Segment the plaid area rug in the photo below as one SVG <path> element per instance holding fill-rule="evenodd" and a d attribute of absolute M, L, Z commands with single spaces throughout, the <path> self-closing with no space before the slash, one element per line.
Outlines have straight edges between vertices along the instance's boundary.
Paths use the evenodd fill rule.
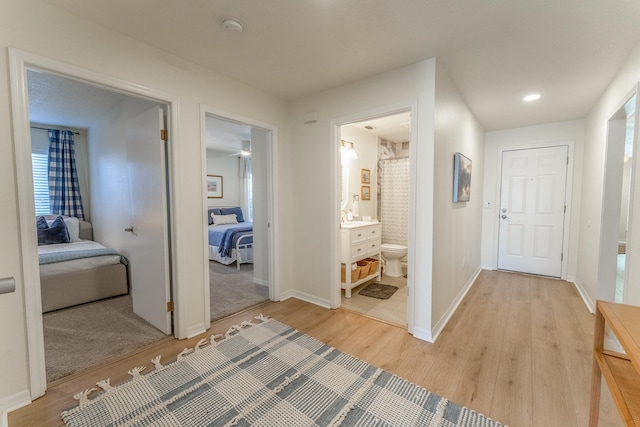
<path fill-rule="evenodd" d="M 173 362 L 162 367 L 159 356 L 151 361 L 156 365 L 152 372 L 141 376 L 142 366 L 129 371 L 133 379 L 116 387 L 110 385 L 108 380 L 96 383 L 104 391 L 90 398 L 96 387 L 73 396 L 80 402 L 77 406 L 63 412 L 62 417 L 67 426 L 336 426 L 471 426 L 496 427 L 502 425 L 469 409 L 458 405 L 391 374 L 361 361 L 274 320 L 259 316 L 256 323 L 247 322 L 231 328 L 224 337 L 213 336 L 210 342 L 202 339 L 194 349 L 187 349 Z"/>

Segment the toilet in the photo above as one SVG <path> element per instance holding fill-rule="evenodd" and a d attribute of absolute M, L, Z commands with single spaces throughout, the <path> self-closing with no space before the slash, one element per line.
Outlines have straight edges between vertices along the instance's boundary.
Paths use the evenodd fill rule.
<path fill-rule="evenodd" d="M 401 261 L 407 254 L 409 247 L 401 245 L 388 243 L 381 244 L 381 250 L 382 256 L 385 261 L 385 275 L 392 277 L 399 277 L 403 276 Z"/>

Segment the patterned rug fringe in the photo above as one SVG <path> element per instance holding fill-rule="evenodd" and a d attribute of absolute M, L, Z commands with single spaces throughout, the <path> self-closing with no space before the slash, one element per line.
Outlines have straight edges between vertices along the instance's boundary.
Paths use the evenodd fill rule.
<path fill-rule="evenodd" d="M 232 325 L 225 335 L 217 334 L 211 335 L 210 339 L 203 338 L 192 348 L 186 348 L 177 356 L 176 361 L 182 360 L 186 356 L 200 352 L 207 344 L 215 346 L 236 335 L 245 329 L 255 325 L 251 319 L 242 322 L 238 325 Z M 82 408 L 89 404 L 93 399 L 88 398 L 93 392 L 99 390 L 95 386 L 86 390 L 79 392 L 72 397 L 79 402 L 78 408 Z M 96 384 L 105 394 L 117 389 L 110 384 L 110 377 L 105 380 L 98 381 Z M 145 370 L 146 366 L 140 366 L 128 371 L 128 374 L 132 376 L 131 382 L 139 381 L 142 377 L 141 372 Z M 161 354 L 150 360 L 154 365 L 154 370 L 161 370 L 167 367 L 170 363 L 164 366 L 160 364 Z M 261 324 L 271 319 L 269 316 L 265 316 L 262 313 L 254 319 L 261 321 L 257 324 Z"/>
<path fill-rule="evenodd" d="M 337 427 L 346 422 L 351 426 L 354 417 L 362 416 L 363 402 L 371 404 L 371 399 L 383 390 L 394 390 L 391 396 L 402 397 L 411 405 L 420 406 L 434 404 L 428 424 L 447 422 L 452 415 L 450 401 L 412 384 L 401 378 L 369 365 L 369 376 L 349 395 L 344 394 L 345 404 L 325 420 L 327 427 Z M 134 388 L 142 386 L 138 382 L 154 372 L 164 370 L 173 364 L 186 358 L 187 363 L 201 363 L 201 353 L 209 346 L 214 347 L 252 327 L 264 324 L 272 320 L 267 316 L 260 315 L 255 317 L 256 323 L 252 319 L 230 327 L 224 335 L 214 334 L 197 342 L 193 348 L 185 348 L 173 362 L 162 365 L 160 355 L 151 360 L 155 369 L 142 375 L 146 367 L 138 366 L 128 371 L 132 378 L 115 387 L 111 385 L 110 378 L 97 382 L 96 386 L 80 392 L 72 396 L 80 403 L 75 407 L 63 412 L 63 418 L 71 416 L 91 404 L 105 405 L 102 399 L 113 399 L 112 393 L 120 389 Z M 306 336 L 298 331 L 275 321 L 266 326 L 282 328 L 276 338 L 262 343 L 259 351 L 248 354 L 237 353 L 243 357 L 220 370 L 203 372 L 198 381 L 185 382 L 185 387 L 164 401 L 165 407 L 173 405 L 195 392 L 204 384 L 226 378 L 236 366 L 243 366 L 259 356 L 283 349 L 282 344 L 299 339 L 299 335 Z M 304 358 L 299 360 L 292 375 L 282 375 L 277 383 L 264 390 L 260 396 L 253 396 L 251 401 L 235 408 L 237 412 L 231 417 L 226 419 L 224 425 L 229 427 L 245 423 L 270 401 L 275 399 L 291 385 L 299 382 L 302 377 L 312 378 L 317 372 L 318 366 L 316 358 Z M 462 407 L 454 404 L 457 418 L 456 426 L 498 427 L 502 425 L 469 408 Z M 345 357 L 367 366 L 367 364 L 319 341 L 320 347 L 304 347 L 323 360 Z M 131 412 L 131 415 L 120 415 L 119 421 L 126 420 L 127 426 L 135 420 L 153 420 L 161 411 L 156 407 L 140 406 L 138 411 Z M 389 415 L 371 412 L 363 415 L 369 417 L 367 422 L 375 424 L 390 422 L 381 418 Z M 100 393 L 89 399 L 90 394 L 100 389 Z M 358 372 L 362 375 L 365 371 L 347 370 L 352 374 Z M 257 363 L 265 363 L 260 359 L 255 359 Z M 380 379 L 385 386 L 378 385 Z M 354 416 L 351 412 L 358 407 Z"/>

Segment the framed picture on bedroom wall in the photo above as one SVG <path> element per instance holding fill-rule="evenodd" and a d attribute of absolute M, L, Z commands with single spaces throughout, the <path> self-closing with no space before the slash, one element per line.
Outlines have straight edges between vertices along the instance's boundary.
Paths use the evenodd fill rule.
<path fill-rule="evenodd" d="M 207 175 L 207 194 L 208 198 L 223 198 L 223 177 L 218 175 Z"/>

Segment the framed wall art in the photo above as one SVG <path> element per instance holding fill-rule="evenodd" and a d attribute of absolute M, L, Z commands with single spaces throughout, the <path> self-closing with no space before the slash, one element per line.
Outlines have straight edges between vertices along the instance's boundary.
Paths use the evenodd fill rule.
<path fill-rule="evenodd" d="M 453 202 L 468 202 L 470 198 L 471 175 L 472 171 L 472 161 L 461 153 L 457 152 L 454 155 Z"/>
<path fill-rule="evenodd" d="M 361 169 L 361 183 L 364 184 L 369 184 L 371 183 L 371 179 L 370 170 L 368 169 Z"/>
<path fill-rule="evenodd" d="M 370 200 L 370 186 L 361 186 L 361 200 Z"/>
<path fill-rule="evenodd" d="M 218 175 L 207 175 L 207 198 L 223 198 L 223 177 Z"/>

